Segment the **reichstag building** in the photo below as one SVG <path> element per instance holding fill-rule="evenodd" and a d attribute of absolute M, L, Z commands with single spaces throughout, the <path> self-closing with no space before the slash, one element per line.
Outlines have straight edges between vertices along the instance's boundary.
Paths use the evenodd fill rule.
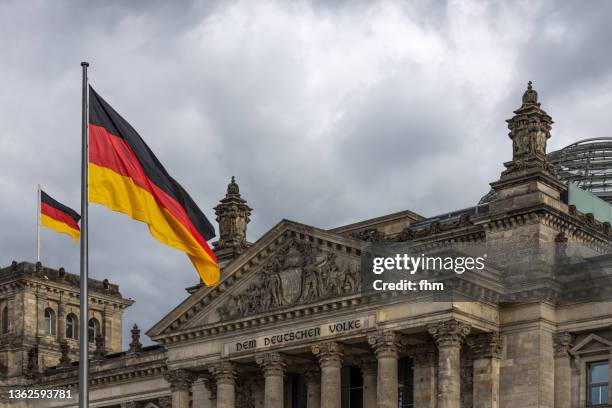
<path fill-rule="evenodd" d="M 27 262 L 14 262 L 0 270 L 0 382 L 3 407 L 78 407 L 78 326 L 87 323 L 91 354 L 90 407 L 103 408 L 500 408 L 608 406 L 612 333 L 612 304 L 606 296 L 612 289 L 611 257 L 612 231 L 604 164 L 609 159 L 607 147 L 585 149 L 581 142 L 563 153 L 547 153 L 553 120 L 542 108 L 530 83 L 519 107 L 509 120 L 508 160 L 499 178 L 490 183 L 491 191 L 476 206 L 428 218 L 407 210 L 327 230 L 283 219 L 255 242 L 245 240 L 251 210 L 233 178 L 215 210 L 220 239 L 213 246 L 222 267 L 222 280 L 216 287 L 192 286 L 185 300 L 146 332 L 155 345 L 143 347 L 140 327 L 122 327 L 123 311 L 134 302 L 122 296 L 117 285 L 106 281 L 90 281 L 90 316 L 79 316 L 79 275 Z M 366 290 L 362 256 L 371 245 L 406 244 L 418 252 L 442 249 L 452 245 L 476 245 L 486 249 L 489 258 L 481 271 L 443 278 L 458 297 L 420 298 L 410 293 Z M 9 399 L 9 389 L 71 389 L 71 399 Z M 580 163 L 589 165 L 591 185 L 581 177 Z M 121 345 L 122 330 L 131 330 L 131 344 Z"/>

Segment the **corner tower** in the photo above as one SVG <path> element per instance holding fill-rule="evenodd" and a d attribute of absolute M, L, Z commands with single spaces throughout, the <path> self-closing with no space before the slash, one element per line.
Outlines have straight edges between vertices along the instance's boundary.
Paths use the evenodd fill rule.
<path fill-rule="evenodd" d="M 219 224 L 219 241 L 212 243 L 221 268 L 242 253 L 249 245 L 246 239 L 246 235 L 247 225 L 250 221 L 250 215 L 252 210 L 247 204 L 246 200 L 241 197 L 238 184 L 237 184 L 233 175 L 227 188 L 227 192 L 225 196 L 215 208 L 216 219 Z"/>

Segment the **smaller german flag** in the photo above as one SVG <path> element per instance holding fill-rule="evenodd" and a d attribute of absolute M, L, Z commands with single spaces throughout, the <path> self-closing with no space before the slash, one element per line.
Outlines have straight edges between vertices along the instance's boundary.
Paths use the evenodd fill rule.
<path fill-rule="evenodd" d="M 60 203 L 41 190 L 40 191 L 40 221 L 41 225 L 54 230 L 58 232 L 70 235 L 74 241 L 78 240 L 80 235 L 80 228 L 78 224 L 80 216 L 76 211 Z"/>

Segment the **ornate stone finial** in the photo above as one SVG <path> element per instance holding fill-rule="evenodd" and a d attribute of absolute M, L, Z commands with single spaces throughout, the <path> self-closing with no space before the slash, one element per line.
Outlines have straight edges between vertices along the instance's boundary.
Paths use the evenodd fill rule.
<path fill-rule="evenodd" d="M 94 357 L 93 355 L 94 360 L 103 360 L 105 357 L 106 352 L 105 347 L 105 340 L 103 335 L 99 333 L 99 334 L 96 335 L 95 340 L 95 346 Z"/>
<path fill-rule="evenodd" d="M 241 253 L 247 246 L 246 235 L 247 225 L 250 221 L 250 215 L 252 210 L 241 196 L 239 191 L 239 187 L 233 176 L 228 186 L 226 195 L 215 208 L 216 219 L 219 224 L 219 240 L 213 244 L 218 256 L 221 262 L 225 259 L 233 259 L 236 255 Z"/>
<path fill-rule="evenodd" d="M 536 91 L 532 89 L 532 81 L 530 81 L 529 80 L 527 89 L 524 93 L 522 98 L 523 106 L 527 104 L 537 104 L 537 99 L 538 95 Z"/>
<path fill-rule="evenodd" d="M 502 173 L 500 180 L 491 184 L 494 189 L 499 190 L 502 186 L 516 184 L 516 180 L 537 175 L 546 179 L 552 185 L 557 188 L 563 188 L 561 183 L 554 176 L 555 172 L 554 168 L 547 158 L 547 140 L 551 137 L 552 119 L 541 107 L 538 101 L 538 95 L 530 81 L 526 90 L 523 95 L 521 107 L 514 111 L 514 116 L 506 121 L 510 131 L 508 135 L 512 141 L 513 151 L 512 160 L 503 165 L 507 168 Z"/>
<path fill-rule="evenodd" d="M 464 339 L 469 333 L 471 330 L 470 326 L 455 319 L 450 319 L 436 324 L 428 325 L 428 331 L 432 336 L 438 345 L 438 347 L 459 347 Z"/>
<path fill-rule="evenodd" d="M 195 374 L 187 370 L 180 369 L 166 371 L 163 375 L 164 379 L 170 384 L 171 392 L 182 390 L 189 390 L 193 382 L 196 378 Z"/>
<path fill-rule="evenodd" d="M 64 340 L 60 342 L 60 348 L 61 354 L 59 362 L 59 366 L 62 367 L 67 367 L 71 365 L 71 359 L 69 355 L 70 349 L 68 342 Z"/>
<path fill-rule="evenodd" d="M 228 185 L 227 192 L 227 196 L 234 195 L 239 195 L 239 187 L 237 183 L 235 181 L 235 177 L 233 176 L 232 175 L 230 183 Z"/>
<path fill-rule="evenodd" d="M 129 346 L 129 353 L 137 353 L 142 351 L 142 345 L 140 341 L 140 330 L 139 328 L 135 323 L 132 329 L 131 328 L 131 333 L 132 341 Z"/>

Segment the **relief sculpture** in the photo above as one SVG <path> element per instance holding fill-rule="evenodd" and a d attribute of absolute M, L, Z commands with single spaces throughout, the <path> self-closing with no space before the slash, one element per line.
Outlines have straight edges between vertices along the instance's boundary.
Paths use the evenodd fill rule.
<path fill-rule="evenodd" d="M 216 310 L 222 318 L 240 317 L 298 304 L 310 303 L 321 299 L 357 293 L 360 288 L 360 281 L 358 267 L 355 262 L 340 260 L 335 253 L 320 250 L 314 244 L 292 241 L 283 247 L 265 264 L 260 268 L 255 277 L 245 290 L 238 294 L 233 296 Z"/>

